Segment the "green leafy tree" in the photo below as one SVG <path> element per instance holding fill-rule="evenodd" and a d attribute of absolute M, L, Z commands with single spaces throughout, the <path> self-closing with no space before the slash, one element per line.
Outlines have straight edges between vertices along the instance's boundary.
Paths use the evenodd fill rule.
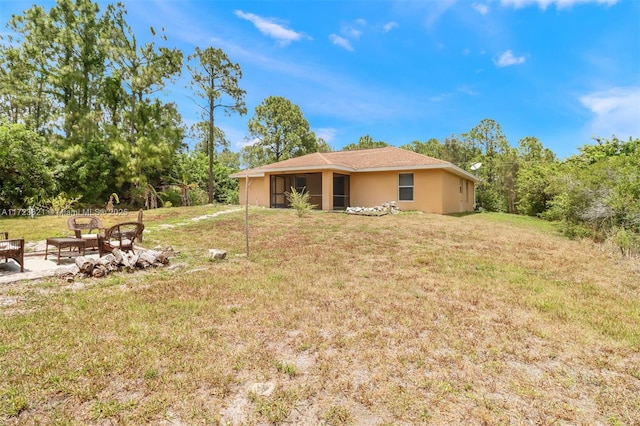
<path fill-rule="evenodd" d="M 443 147 L 439 140 L 435 138 L 432 138 L 424 142 L 421 142 L 417 140 L 411 142 L 411 143 L 401 146 L 401 148 L 434 158 L 443 159 Z"/>
<path fill-rule="evenodd" d="M 221 108 L 228 116 L 232 111 L 241 115 L 247 114 L 244 99 L 245 91 L 239 87 L 239 81 L 243 76 L 239 65 L 230 61 L 227 55 L 221 49 L 209 47 L 203 50 L 196 48 L 195 53 L 189 56 L 189 61 L 197 61 L 197 65 L 188 65 L 192 78 L 191 84 L 197 96 L 205 101 L 200 107 L 207 126 L 206 150 L 208 158 L 208 195 L 210 204 L 214 199 L 214 169 L 216 132 L 215 121 L 215 111 Z"/>
<path fill-rule="evenodd" d="M 415 141 L 403 146 L 402 148 L 435 158 L 450 162 L 463 169 L 468 170 L 471 164 L 473 159 L 478 157 L 480 153 L 479 149 L 474 150 L 470 143 L 465 140 L 458 138 L 455 134 L 445 138 L 442 144 L 439 140 L 432 138 L 425 142 Z"/>
<path fill-rule="evenodd" d="M 544 213 L 548 209 L 551 198 L 549 187 L 557 169 L 558 163 L 554 153 L 548 149 L 543 147 L 542 143 L 535 137 L 525 137 L 519 141 L 519 145 L 517 149 L 519 166 L 516 185 L 517 199 L 517 209 L 519 213 L 532 216 L 538 216 Z"/>
<path fill-rule="evenodd" d="M 169 48 L 159 44 L 167 40 L 163 33 L 159 35 L 151 28 L 153 41 L 139 45 L 137 38 L 124 18 L 125 11 L 121 8 L 111 9 L 110 46 L 108 56 L 113 68 L 106 88 L 109 93 L 106 111 L 111 115 L 107 129 L 108 139 L 111 152 L 116 156 L 118 183 L 121 188 L 128 184 L 136 189 L 135 193 L 139 193 L 147 186 L 151 173 L 155 174 L 154 180 L 164 175 L 172 163 L 175 155 L 181 147 L 185 131 L 183 127 L 181 118 L 175 105 L 171 103 L 165 104 L 155 95 L 180 74 L 182 65 L 182 52 L 175 48 Z"/>
<path fill-rule="evenodd" d="M 374 141 L 370 135 L 367 135 L 360 137 L 358 143 L 354 144 L 354 143 L 349 144 L 343 147 L 343 151 L 351 150 L 355 150 L 376 148 L 380 148 L 385 147 L 390 145 L 385 142 L 381 141 Z"/>
<path fill-rule="evenodd" d="M 589 235 L 596 240 L 603 239 L 610 230 L 624 229 L 636 236 L 640 231 L 640 139 L 630 139 L 626 143 L 614 137 L 610 140 L 596 139 L 597 144 L 580 147 L 581 153 L 568 159 L 559 166 L 558 174 L 549 187 L 554 195 L 550 203 L 550 208 L 544 215 L 549 218 L 562 220 L 565 225 L 565 231 L 570 235 L 576 235 L 575 230 L 585 226 L 589 231 Z"/>
<path fill-rule="evenodd" d="M 29 130 L 22 124 L 14 124 L 0 123 L 0 209 L 15 208 L 43 207 L 48 199 L 54 196 L 56 188 L 51 170 L 53 160 L 50 155 L 44 139 L 36 133 Z"/>
<path fill-rule="evenodd" d="M 318 138 L 317 141 L 317 152 L 325 153 L 328 152 L 332 152 L 333 150 L 331 146 L 322 138 Z"/>
<path fill-rule="evenodd" d="M 479 152 L 473 159 L 469 159 L 469 162 L 482 162 L 482 167 L 477 171 L 482 181 L 477 190 L 477 199 L 480 206 L 490 211 L 506 211 L 515 212 L 514 206 L 515 182 L 514 177 L 517 173 L 517 164 L 515 155 L 498 123 L 490 119 L 484 119 L 469 132 L 463 135 L 465 142 L 472 152 Z"/>
<path fill-rule="evenodd" d="M 48 13 L 40 6 L 34 6 L 21 15 L 13 17 L 8 23 L 9 30 L 19 35 L 0 47 L 6 55 L 0 55 L 0 82 L 2 107 L 12 122 L 20 122 L 41 134 L 46 135 L 60 160 L 55 172 L 63 191 L 83 194 L 85 203 L 103 200 L 115 188 L 144 187 L 148 180 L 157 179 L 171 163 L 174 155 L 181 145 L 183 125 L 174 105 L 164 104 L 154 95 L 181 71 L 182 54 L 179 50 L 156 45 L 155 36 L 152 42 L 140 46 L 125 19 L 126 11 L 121 3 L 107 5 L 102 14 L 98 5 L 90 0 L 58 0 Z"/>
<path fill-rule="evenodd" d="M 254 141 L 252 145 L 243 148 L 243 162 L 250 167 L 254 167 L 280 161 L 318 151 L 318 144 L 314 133 L 309 130 L 309 125 L 300 108 L 284 97 L 270 96 L 256 107 L 254 116 L 250 119 L 248 125 L 250 134 Z"/>
<path fill-rule="evenodd" d="M 50 68 L 48 54 L 51 48 L 51 41 L 54 30 L 48 16 L 42 7 L 34 6 L 22 15 L 12 17 L 7 24 L 10 33 L 5 36 L 0 34 L 0 89 L 0 113 L 12 123 L 23 123 L 29 128 L 43 135 L 51 132 L 59 114 L 54 106 L 48 77 Z M 12 33 L 19 34 L 15 38 Z"/>

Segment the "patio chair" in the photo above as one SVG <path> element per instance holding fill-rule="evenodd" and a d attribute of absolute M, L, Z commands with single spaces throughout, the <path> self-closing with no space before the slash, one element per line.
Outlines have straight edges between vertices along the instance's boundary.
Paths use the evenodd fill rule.
<path fill-rule="evenodd" d="M 10 259 L 14 260 L 21 266 L 20 272 L 24 272 L 24 239 L 8 239 L 8 232 L 0 232 L 0 258 L 4 258 L 6 263 Z"/>
<path fill-rule="evenodd" d="M 85 240 L 85 248 L 98 248 L 98 236 L 104 232 L 105 228 L 99 218 L 95 216 L 86 215 L 70 216 L 68 222 L 68 228 L 75 232 L 75 237 Z"/>
<path fill-rule="evenodd" d="M 115 225 L 105 230 L 104 234 L 98 236 L 98 242 L 99 256 L 102 257 L 105 253 L 109 253 L 113 251 L 113 249 L 117 248 L 123 251 L 131 251 L 135 253 L 134 248 L 136 240 L 139 240 L 144 230 L 144 224 L 137 222 L 124 222 Z"/>

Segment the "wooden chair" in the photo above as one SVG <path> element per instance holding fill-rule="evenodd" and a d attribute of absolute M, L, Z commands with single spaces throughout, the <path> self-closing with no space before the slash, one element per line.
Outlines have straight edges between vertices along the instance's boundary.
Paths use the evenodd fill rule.
<path fill-rule="evenodd" d="M 68 222 L 68 228 L 75 232 L 75 237 L 85 240 L 85 248 L 98 248 L 98 236 L 104 232 L 105 228 L 99 218 L 95 216 L 86 215 L 70 216 Z"/>
<path fill-rule="evenodd" d="M 10 259 L 14 260 L 21 266 L 20 272 L 24 272 L 24 239 L 8 239 L 8 232 L 0 232 L 0 258 L 4 258 L 6 262 Z"/>
<path fill-rule="evenodd" d="M 144 224 L 137 222 L 124 222 L 115 225 L 105 230 L 104 234 L 98 236 L 98 242 L 99 256 L 103 257 L 104 253 L 109 253 L 113 251 L 113 249 L 117 248 L 123 251 L 131 251 L 135 253 L 134 248 L 136 240 L 139 240 L 144 230 Z"/>

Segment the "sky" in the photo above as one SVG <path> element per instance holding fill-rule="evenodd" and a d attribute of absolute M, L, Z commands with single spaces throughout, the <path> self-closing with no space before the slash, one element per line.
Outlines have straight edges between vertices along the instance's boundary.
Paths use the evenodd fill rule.
<path fill-rule="evenodd" d="M 283 96 L 300 107 L 312 130 L 336 151 L 366 135 L 396 146 L 466 133 L 486 118 L 496 121 L 513 147 L 523 137 L 534 136 L 561 159 L 578 153 L 579 146 L 595 143 L 593 137 L 626 139 L 640 137 L 640 0 L 327 0 L 251 1 L 233 0 L 124 0 L 128 21 L 141 41 L 150 37 L 149 27 L 166 30 L 167 45 L 181 49 L 187 57 L 196 48 L 218 47 L 241 67 L 247 114 L 243 116 L 216 113 L 216 125 L 224 130 L 234 152 L 251 142 L 247 124 L 257 106 L 270 96 Z M 164 96 L 176 103 L 187 125 L 200 121 L 200 110 L 193 100 L 193 92 L 187 88 L 189 75 L 185 68 L 182 78 L 166 88 Z M 11 15 L 20 13 L 35 3 L 49 9 L 55 2 L 42 0 L 0 0 L 0 33 Z M 101 6 L 112 2 L 98 1 Z"/>

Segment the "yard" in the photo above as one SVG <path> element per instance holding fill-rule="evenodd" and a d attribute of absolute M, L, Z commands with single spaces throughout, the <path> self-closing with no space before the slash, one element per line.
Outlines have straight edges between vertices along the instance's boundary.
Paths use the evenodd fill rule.
<path fill-rule="evenodd" d="M 559 235 L 551 224 L 532 219 L 496 214 L 480 214 L 457 217 L 412 213 L 375 217 L 316 212 L 299 219 L 292 210 L 250 210 L 250 257 L 245 256 L 244 209 L 196 222 L 189 218 L 217 211 L 212 207 L 145 210 L 145 247 L 170 246 L 180 252 L 169 267 L 72 283 L 50 280 L 3 285 L 0 290 L 0 424 L 42 424 L 366 424 L 587 424 L 640 425 L 640 263 L 586 241 L 570 241 Z M 0 219 L 0 225 L 31 241 L 66 232 L 66 218 L 42 217 L 35 219 Z M 209 247 L 228 250 L 227 260 L 211 262 L 206 254 Z M 122 218 L 104 218 L 109 225 Z"/>

